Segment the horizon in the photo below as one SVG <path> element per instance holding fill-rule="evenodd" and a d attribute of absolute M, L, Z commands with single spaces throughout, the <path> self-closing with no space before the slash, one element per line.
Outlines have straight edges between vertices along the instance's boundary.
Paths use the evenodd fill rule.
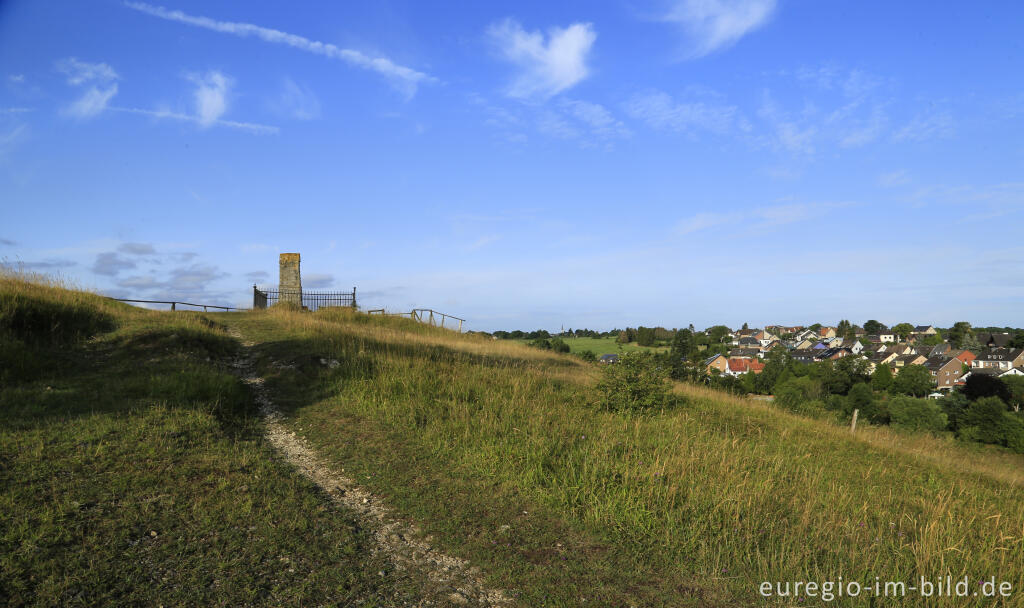
<path fill-rule="evenodd" d="M 1018 39 L 1024 8 L 1014 4 L 936 12 L 930 4 L 772 0 L 485 4 L 448 11 L 412 1 L 321 7 L 316 11 L 262 5 L 94 1 L 0 4 L 0 261 L 34 272 L 53 273 L 112 297 L 251 307 L 253 283 L 275 284 L 279 252 L 301 253 L 304 288 L 357 292 L 363 308 L 430 308 L 468 319 L 466 330 L 656 327 L 834 324 L 841 319 L 950 326 L 964 319 L 979 327 L 1024 327 L 1024 247 L 1011 229 L 1024 225 L 1024 84 L 1018 76 L 1024 53 Z"/>

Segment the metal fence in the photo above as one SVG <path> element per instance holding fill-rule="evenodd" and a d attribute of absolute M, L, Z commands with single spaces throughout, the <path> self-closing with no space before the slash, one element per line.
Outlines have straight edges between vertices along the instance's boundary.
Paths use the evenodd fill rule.
<path fill-rule="evenodd" d="M 330 292 L 314 290 L 283 290 L 271 288 L 261 288 L 254 284 L 253 309 L 264 309 L 282 300 L 300 302 L 303 308 L 312 311 L 319 308 L 343 306 L 356 308 L 356 287 L 350 292 Z"/>
<path fill-rule="evenodd" d="M 369 314 L 380 314 L 386 316 L 394 316 L 407 317 L 425 324 L 437 327 L 452 329 L 456 329 L 454 321 L 457 321 L 457 331 L 461 333 L 464 319 L 429 309 L 414 309 L 407 313 L 388 313 L 383 308 L 365 311 Z M 447 320 L 448 325 L 445 324 Z"/>
<path fill-rule="evenodd" d="M 159 301 L 115 298 L 108 298 L 110 299 L 122 302 L 131 303 L 164 304 L 170 304 L 170 311 L 176 311 L 178 306 L 185 306 L 198 308 L 202 308 L 204 312 L 208 312 L 208 309 L 214 309 L 226 311 L 240 311 L 240 308 L 205 304 L 198 304 L 179 301 Z"/>

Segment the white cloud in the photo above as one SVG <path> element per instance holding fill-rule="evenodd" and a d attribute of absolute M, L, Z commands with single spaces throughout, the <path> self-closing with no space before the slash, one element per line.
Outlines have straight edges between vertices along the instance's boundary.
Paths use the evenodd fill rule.
<path fill-rule="evenodd" d="M 321 108 L 319 100 L 313 91 L 308 88 L 297 83 L 290 78 L 285 78 L 281 97 L 274 105 L 280 112 L 287 115 L 300 120 L 308 120 L 315 119 L 320 117 Z"/>
<path fill-rule="evenodd" d="M 740 211 L 725 213 L 702 212 L 678 222 L 676 232 L 683 235 L 730 224 L 742 225 L 753 230 L 758 230 L 785 225 L 821 216 L 834 209 L 848 206 L 848 203 L 826 203 L 808 204 L 797 203 L 782 205 L 766 206 Z"/>
<path fill-rule="evenodd" d="M 409 96 L 415 94 L 418 84 L 436 82 L 436 78 L 410 68 L 397 64 L 385 57 L 373 57 L 356 50 L 339 47 L 333 44 L 313 40 L 297 35 L 248 23 L 219 21 L 207 17 L 190 15 L 180 11 L 138 2 L 126 2 L 126 7 L 163 19 L 241 37 L 252 36 L 269 43 L 280 44 L 311 53 L 342 61 L 350 65 L 375 72 L 385 77 L 395 86 Z"/>
<path fill-rule="evenodd" d="M 950 136 L 953 131 L 954 123 L 952 115 L 948 111 L 940 110 L 932 110 L 925 113 L 920 114 L 893 135 L 893 140 L 899 142 L 909 141 L 920 142 Z"/>
<path fill-rule="evenodd" d="M 67 76 L 67 84 L 76 86 L 95 81 L 102 83 L 107 83 L 118 79 L 119 77 L 115 70 L 109 65 L 105 63 L 90 63 L 81 61 L 74 57 L 69 57 L 56 62 L 56 69 Z"/>
<path fill-rule="evenodd" d="M 20 84 L 25 82 L 25 76 L 22 74 L 12 74 L 8 76 L 8 80 L 12 83 L 16 84 Z"/>
<path fill-rule="evenodd" d="M 645 122 L 653 128 L 681 132 L 692 132 L 698 129 L 723 134 L 738 128 L 742 130 L 749 130 L 749 125 L 739 114 L 738 109 L 734 106 L 702 101 L 675 101 L 669 94 L 659 91 L 651 91 L 634 96 L 625 106 L 627 113 L 634 118 Z"/>
<path fill-rule="evenodd" d="M 551 27 L 546 36 L 538 31 L 526 32 L 519 23 L 509 18 L 488 27 L 488 36 L 501 52 L 504 58 L 520 67 L 521 72 L 507 89 L 507 95 L 518 98 L 547 98 L 568 89 L 587 77 L 589 71 L 586 65 L 586 58 L 596 38 L 596 33 L 590 23 L 574 23 L 565 28 Z"/>
<path fill-rule="evenodd" d="M 66 115 L 81 118 L 89 118 L 99 114 L 107 107 L 111 99 L 115 96 L 118 91 L 118 85 L 114 83 L 105 88 L 95 87 L 91 87 L 78 99 L 64 109 L 63 112 Z"/>
<path fill-rule="evenodd" d="M 209 127 L 216 123 L 227 110 L 227 95 L 232 81 L 219 71 L 211 71 L 204 75 L 191 74 L 187 77 L 196 84 L 197 88 L 194 94 L 196 110 L 196 120 L 202 127 Z"/>
<path fill-rule="evenodd" d="M 771 17 L 776 7 L 776 0 L 678 0 L 663 20 L 680 24 L 686 31 L 690 39 L 691 47 L 688 53 L 690 57 L 701 57 L 732 45 L 745 35 L 764 25 Z"/>
<path fill-rule="evenodd" d="M 608 109 L 599 104 L 584 101 L 563 99 L 560 105 L 565 112 L 588 127 L 591 133 L 599 137 L 627 137 L 631 135 L 630 130 L 620 121 L 614 117 Z"/>
<path fill-rule="evenodd" d="M 199 116 L 180 113 L 164 109 L 154 110 L 120 107 L 110 107 L 114 111 L 142 115 L 158 119 L 167 119 L 198 124 L 205 127 L 213 125 L 231 128 L 249 132 L 255 134 L 278 134 L 281 130 L 275 126 L 218 119 L 209 124 L 202 123 Z"/>
<path fill-rule="evenodd" d="M 72 86 L 91 85 L 80 98 L 62 110 L 63 114 L 79 118 L 89 118 L 99 114 L 107 107 L 110 101 L 118 93 L 118 86 L 115 81 L 120 78 L 112 67 L 105 63 L 90 63 L 81 61 L 74 57 L 69 57 L 56 62 L 56 69 L 67 76 L 67 83 Z"/>
<path fill-rule="evenodd" d="M 907 170 L 903 169 L 899 169 L 879 176 L 877 181 L 880 186 L 888 188 L 900 186 L 909 184 L 912 181 Z"/>

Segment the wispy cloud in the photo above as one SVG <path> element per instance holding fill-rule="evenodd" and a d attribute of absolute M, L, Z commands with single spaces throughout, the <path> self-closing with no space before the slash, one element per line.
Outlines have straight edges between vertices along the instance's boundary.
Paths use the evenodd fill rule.
<path fill-rule="evenodd" d="M 677 0 L 663 19 L 680 25 L 687 32 L 690 47 L 686 55 L 691 58 L 701 57 L 731 46 L 747 34 L 759 28 L 769 21 L 776 8 L 776 0 Z"/>
<path fill-rule="evenodd" d="M 93 272 L 100 275 L 115 276 L 123 270 L 135 269 L 136 265 L 134 261 L 120 257 L 116 252 L 106 252 L 98 254 L 92 268 Z"/>
<path fill-rule="evenodd" d="M 122 244 L 118 247 L 118 251 L 131 255 L 152 255 L 156 254 L 156 250 L 151 244 L 145 243 L 132 243 L 131 242 Z"/>
<path fill-rule="evenodd" d="M 885 173 L 879 176 L 877 181 L 880 186 L 888 188 L 896 187 L 906 185 L 911 183 L 911 179 L 907 170 L 903 169 L 899 169 L 891 172 Z"/>
<path fill-rule="evenodd" d="M 625 105 L 626 112 L 635 119 L 643 121 L 654 129 L 693 134 L 696 131 L 708 131 L 719 134 L 724 134 L 734 130 L 749 131 L 751 126 L 742 116 L 736 106 L 710 101 L 688 99 L 681 101 L 676 100 L 666 93 L 654 90 L 635 95 Z"/>
<path fill-rule="evenodd" d="M 321 111 L 320 101 L 314 92 L 310 89 L 297 83 L 290 78 L 285 78 L 281 95 L 272 105 L 280 113 L 299 120 L 312 120 L 320 117 Z"/>
<path fill-rule="evenodd" d="M 893 141 L 902 142 L 908 141 L 919 142 L 951 136 L 954 129 L 954 121 L 951 113 L 945 110 L 934 109 L 915 116 L 910 122 L 893 134 Z"/>
<path fill-rule="evenodd" d="M 574 23 L 564 28 L 551 27 L 546 35 L 539 31 L 528 32 L 515 20 L 507 19 L 488 27 L 487 35 L 497 47 L 505 59 L 519 67 L 521 71 L 506 90 L 509 96 L 519 98 L 547 98 L 568 89 L 586 78 L 589 72 L 586 62 L 587 56 L 596 38 L 596 33 L 590 23 Z"/>
<path fill-rule="evenodd" d="M 11 107 L 7 108 L 0 108 L 0 115 L 15 115 L 27 113 L 32 112 L 32 108 L 18 107 Z"/>
<path fill-rule="evenodd" d="M 728 226 L 733 224 L 740 225 L 754 230 L 758 230 L 790 224 L 822 216 L 835 209 L 849 205 L 849 203 L 820 203 L 812 204 L 796 203 L 790 204 L 758 207 L 751 209 L 723 213 L 713 212 L 700 212 L 679 222 L 676 227 L 676 233 L 684 235 L 713 228 Z"/>
<path fill-rule="evenodd" d="M 356 50 L 339 47 L 333 44 L 312 40 L 302 36 L 243 22 L 218 21 L 209 17 L 190 15 L 178 10 L 172 10 L 139 2 L 126 2 L 125 6 L 155 17 L 240 37 L 255 37 L 265 42 L 284 45 L 300 50 L 338 60 L 350 65 L 375 72 L 385 77 L 397 88 L 409 96 L 414 94 L 420 84 L 436 82 L 436 78 L 408 67 L 400 65 L 385 57 L 373 57 Z"/>
<path fill-rule="evenodd" d="M 185 114 L 164 109 L 156 110 L 116 107 L 109 108 L 114 111 L 147 116 L 158 119 L 167 119 L 192 123 L 202 126 L 210 126 L 201 122 L 200 116 Z M 261 124 L 224 120 L 214 120 L 213 125 L 237 129 L 255 134 L 276 134 L 280 132 L 279 127 Z"/>
<path fill-rule="evenodd" d="M 67 76 L 67 84 L 74 86 L 90 85 L 83 95 L 64 109 L 63 114 L 78 118 L 89 118 L 97 115 L 103 111 L 118 91 L 118 85 L 116 81 L 119 77 L 115 70 L 106 63 L 90 63 L 81 61 L 74 57 L 69 57 L 56 62 L 56 69 Z"/>
<path fill-rule="evenodd" d="M 5 246 L 15 246 L 18 244 L 16 241 L 4 238 L 0 238 L 0 245 Z"/>

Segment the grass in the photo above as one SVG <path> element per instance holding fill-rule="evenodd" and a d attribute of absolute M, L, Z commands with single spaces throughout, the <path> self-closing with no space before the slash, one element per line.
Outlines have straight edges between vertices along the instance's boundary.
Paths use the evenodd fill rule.
<path fill-rule="evenodd" d="M 667 352 L 669 347 L 652 347 L 640 346 L 635 342 L 624 344 L 618 343 L 616 338 L 612 337 L 598 338 L 581 337 L 577 338 L 561 338 L 564 342 L 568 344 L 573 354 L 589 350 L 598 356 L 605 354 L 620 354 L 635 351 Z M 531 340 L 520 340 L 523 344 L 528 344 Z"/>
<path fill-rule="evenodd" d="M 445 549 L 482 565 L 495 586 L 516 589 L 525 605 L 579 605 L 584 597 L 601 605 L 762 605 L 756 589 L 761 581 L 893 580 L 913 582 L 919 577 L 997 577 L 1019 589 L 1024 582 L 1024 492 L 1020 456 L 965 446 L 946 440 L 866 427 L 854 437 L 845 429 L 697 387 L 678 386 L 686 405 L 660 414 L 639 417 L 601 412 L 594 389 L 597 367 L 506 341 L 492 341 L 340 311 L 314 314 L 278 313 L 234 317 L 240 329 L 263 342 L 260 348 L 270 385 L 290 413 L 290 424 L 339 467 L 344 467 L 425 527 Z M 886 599 L 886 605 L 921 605 L 921 598 Z M 320 357 L 337 358 L 341 366 L 331 370 L 316 363 Z M 837 605 L 866 606 L 864 597 L 833 602 Z M 956 605 L 992 605 L 990 600 L 967 598 Z M 294 368 L 269 365 L 272 359 L 296 364 Z M 801 605 L 792 598 L 777 603 Z"/>
<path fill-rule="evenodd" d="M 223 328 L 231 325 L 254 341 L 260 370 L 292 430 L 308 439 L 324 458 L 413 519 L 441 550 L 481 565 L 492 586 L 511 590 L 522 606 L 676 606 L 821 605 L 813 599 L 763 599 L 756 592 L 761 581 L 912 580 L 945 576 L 1008 580 L 1016 592 L 1024 582 L 1024 457 L 943 439 L 863 426 L 857 433 L 701 387 L 677 385 L 683 405 L 665 412 L 640 416 L 602 411 L 595 385 L 601 369 L 577 358 L 347 310 L 285 311 L 203 315 L 132 310 L 92 296 L 4 279 L 0 284 L 0 329 L 27 317 L 18 307 L 35 305 L 27 295 L 71 303 L 4 333 L 6 364 L 27 360 L 0 393 L 0 604 L 353 604 L 357 597 L 377 606 L 417 594 L 417 581 L 377 577 L 366 532 L 269 453 L 245 390 L 223 364 L 237 346 Z M 64 319 L 74 303 L 105 316 L 98 326 Z M 970 596 L 934 605 L 993 606 L 999 601 Z M 887 606 L 932 605 L 911 595 L 877 602 Z M 836 606 L 875 605 L 864 596 L 834 600 Z"/>
<path fill-rule="evenodd" d="M 314 603 L 380 605 L 402 605 L 398 598 L 412 595 L 419 584 L 391 582 L 376 575 L 385 565 L 367 549 L 373 542 L 349 515 L 334 508 L 315 487 L 279 460 L 266 445 L 246 387 L 228 372 L 227 362 L 238 346 L 213 315 L 142 311 L 34 276 L 0 274 L 0 378 L 0 605 L 298 605 Z"/>

